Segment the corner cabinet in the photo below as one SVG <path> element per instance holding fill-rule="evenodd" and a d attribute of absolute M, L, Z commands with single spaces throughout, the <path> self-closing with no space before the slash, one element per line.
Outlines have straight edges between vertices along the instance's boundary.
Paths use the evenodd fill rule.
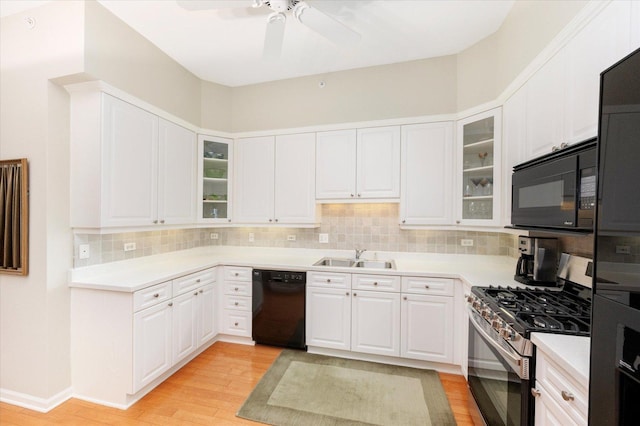
<path fill-rule="evenodd" d="M 233 141 L 229 139 L 204 135 L 198 135 L 198 171 L 199 179 L 198 193 L 200 197 L 198 216 L 199 222 L 231 222 L 231 201 L 232 188 L 231 190 L 233 155 Z"/>
<path fill-rule="evenodd" d="M 457 127 L 458 147 L 458 164 L 460 180 L 458 186 L 458 208 L 456 223 L 461 225 L 476 226 L 500 226 L 501 203 L 500 205 L 501 181 L 500 167 L 501 161 L 501 131 L 502 127 L 501 108 L 496 108 L 458 121 Z"/>
<path fill-rule="evenodd" d="M 195 133 L 186 128 L 157 116 L 143 109 L 96 89 L 76 88 L 69 86 L 68 90 L 71 94 L 71 172 L 71 227 L 76 228 L 143 227 L 158 225 L 193 223 L 195 218 L 195 201 L 196 173 L 195 158 L 196 140 Z"/>

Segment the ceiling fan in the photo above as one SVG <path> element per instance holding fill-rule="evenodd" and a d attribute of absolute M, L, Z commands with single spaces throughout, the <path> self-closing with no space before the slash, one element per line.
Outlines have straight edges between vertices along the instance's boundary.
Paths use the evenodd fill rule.
<path fill-rule="evenodd" d="M 338 45 L 349 45 L 357 43 L 362 38 L 360 34 L 319 9 L 315 8 L 305 1 L 299 0 L 177 0 L 178 5 L 187 10 L 201 10 L 243 8 L 251 7 L 256 9 L 265 7 L 271 11 L 267 18 L 267 24 L 264 43 L 263 57 L 268 60 L 273 60 L 280 57 L 283 43 L 285 26 L 287 15 L 293 16 L 299 22 Z"/>

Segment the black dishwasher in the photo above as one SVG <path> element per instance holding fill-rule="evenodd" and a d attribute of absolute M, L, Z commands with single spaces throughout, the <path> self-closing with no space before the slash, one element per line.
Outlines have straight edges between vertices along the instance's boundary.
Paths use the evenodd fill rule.
<path fill-rule="evenodd" d="M 256 343 L 300 349 L 305 349 L 305 310 L 306 272 L 297 272 L 254 269 L 252 275 L 253 292 L 252 303 L 253 318 L 252 323 L 252 338 Z"/>

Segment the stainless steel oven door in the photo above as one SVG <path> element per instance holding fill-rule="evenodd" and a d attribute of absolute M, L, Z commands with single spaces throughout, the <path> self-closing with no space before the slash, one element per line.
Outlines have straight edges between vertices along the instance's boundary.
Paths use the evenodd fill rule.
<path fill-rule="evenodd" d="M 468 365 L 468 381 L 471 392 L 486 424 L 493 426 L 524 426 L 532 424 L 533 416 L 530 392 L 529 369 L 529 358 L 522 356 L 506 343 L 481 315 L 471 307 L 468 308 L 470 325 L 469 330 Z"/>

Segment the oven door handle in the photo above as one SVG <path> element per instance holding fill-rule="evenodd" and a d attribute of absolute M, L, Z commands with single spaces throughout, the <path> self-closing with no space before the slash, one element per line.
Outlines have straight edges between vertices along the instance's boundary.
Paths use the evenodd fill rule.
<path fill-rule="evenodd" d="M 486 330 L 484 330 L 478 321 L 485 321 L 471 306 L 467 305 L 467 309 L 469 314 L 469 317 L 477 332 L 481 334 L 488 343 L 514 364 L 518 367 L 516 370 L 521 378 L 527 378 L 525 377 L 521 377 L 527 375 L 523 366 L 523 358 L 513 350 L 509 351 L 498 343 L 494 337 L 488 334 Z"/>

